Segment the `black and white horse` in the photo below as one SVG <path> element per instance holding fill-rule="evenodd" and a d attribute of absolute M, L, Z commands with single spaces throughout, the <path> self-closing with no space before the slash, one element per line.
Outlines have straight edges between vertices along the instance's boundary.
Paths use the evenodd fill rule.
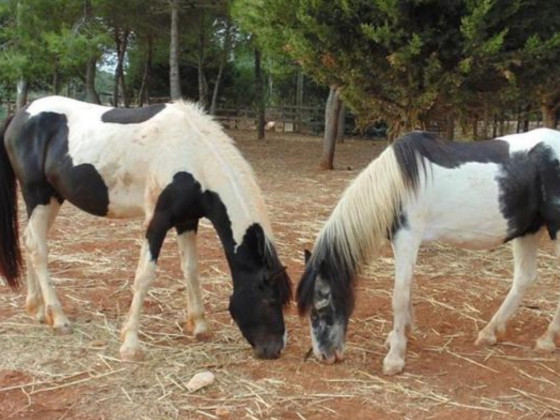
<path fill-rule="evenodd" d="M 187 293 L 188 307 L 187 326 L 199 337 L 207 333 L 207 324 L 201 299 L 197 269 L 196 236 L 199 218 L 206 217 L 212 222 L 222 242 L 233 279 L 233 294 L 230 299 L 229 310 L 245 338 L 249 341 L 258 357 L 277 358 L 286 343 L 283 307 L 292 298 L 290 281 L 277 255 L 263 198 L 250 167 L 220 126 L 193 104 L 180 102 L 135 109 L 117 109 L 89 104 L 62 97 L 48 97 L 35 101 L 7 121 L 1 133 L 0 153 L 0 274 L 12 287 L 17 288 L 21 259 L 18 242 L 16 185 L 19 181 L 29 220 L 24 235 L 27 258 L 27 311 L 40 321 L 45 321 L 61 332 L 71 332 L 70 324 L 52 287 L 47 268 L 47 235 L 64 200 L 89 213 L 110 218 L 144 217 L 146 230 L 134 281 L 134 294 L 127 321 L 122 331 L 121 357 L 129 361 L 142 357 L 138 338 L 139 318 L 145 295 L 154 277 L 161 246 L 168 230 L 176 229 Z"/>
<path fill-rule="evenodd" d="M 545 230 L 555 243 L 557 253 L 560 258 L 560 243 L 557 239 L 560 226 L 560 132 L 543 128 L 526 133 L 506 136 L 496 140 L 472 143 L 444 142 L 427 133 L 417 132 L 407 135 L 389 147 L 350 184 L 317 238 L 312 254 L 308 254 L 306 268 L 297 291 L 298 307 L 301 314 L 309 314 L 313 349 L 316 357 L 331 362 L 341 359 L 348 322 L 354 306 L 354 283 L 360 265 L 373 255 L 387 238 L 391 240 L 395 261 L 395 280 L 392 303 L 394 315 L 393 328 L 387 340 L 390 349 L 383 362 L 384 374 L 400 373 L 405 366 L 406 330 L 411 327 L 413 318 L 410 291 L 418 250 L 422 243 L 436 240 L 460 247 L 491 248 L 513 239 L 514 269 L 513 284 L 506 298 L 487 326 L 478 334 L 477 345 L 491 345 L 497 342 L 497 334 L 505 331 L 507 321 L 512 317 L 527 288 L 536 279 L 536 257 L 539 240 Z M 555 349 L 554 341 L 560 330 L 560 305 L 546 332 L 537 341 L 536 348 L 551 351 Z"/>

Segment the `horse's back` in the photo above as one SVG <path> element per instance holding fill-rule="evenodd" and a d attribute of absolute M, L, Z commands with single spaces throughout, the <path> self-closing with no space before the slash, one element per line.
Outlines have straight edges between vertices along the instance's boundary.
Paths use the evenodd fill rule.
<path fill-rule="evenodd" d="M 502 140 L 508 143 L 509 147 L 510 153 L 521 152 L 530 150 L 539 144 L 545 144 L 554 149 L 560 156 L 560 132 L 554 129 L 544 128 L 539 128 L 526 132 L 508 135 L 499 137 L 497 140 Z"/>
<path fill-rule="evenodd" d="M 560 132 L 548 129 L 541 129 L 517 135 L 505 136 L 495 140 L 473 143 L 460 143 L 442 142 L 432 137 L 421 137 L 422 146 L 414 146 L 426 171 L 417 170 L 421 181 L 416 194 L 411 196 L 407 206 L 411 223 L 418 225 L 425 240 L 439 240 L 467 247 L 488 248 L 516 237 L 535 232 L 545 225 L 551 233 L 560 227 L 560 165 L 558 159 L 560 155 Z"/>
<path fill-rule="evenodd" d="M 40 198 L 32 200 L 28 207 L 32 208 L 39 204 L 47 204 L 53 195 L 69 201 L 84 211 L 101 216 L 126 217 L 141 215 L 144 209 L 144 199 L 148 175 L 152 173 L 153 161 L 157 159 L 161 150 L 165 150 L 165 141 L 171 125 L 156 117 L 164 112 L 165 106 L 158 106 L 147 111 L 139 109 L 135 110 L 117 111 L 113 108 L 81 102 L 69 98 L 52 96 L 34 101 L 16 116 L 17 121 L 7 139 L 7 145 L 11 152 L 18 177 L 23 184 L 24 194 L 27 185 L 33 185 L 36 191 L 41 191 Z M 176 154 L 181 152 L 176 147 L 172 147 Z M 172 176 L 168 175 L 169 183 Z"/>

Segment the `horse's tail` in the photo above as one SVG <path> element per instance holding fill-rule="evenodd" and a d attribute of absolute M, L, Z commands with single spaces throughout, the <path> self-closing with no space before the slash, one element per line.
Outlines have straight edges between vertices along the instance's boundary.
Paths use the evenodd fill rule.
<path fill-rule="evenodd" d="M 12 118 L 8 117 L 0 129 L 0 277 L 5 278 L 9 286 L 16 291 L 19 287 L 19 279 L 22 262 L 19 240 L 17 194 L 17 186 L 15 174 L 8 156 L 4 141 L 4 134 Z"/>
<path fill-rule="evenodd" d="M 391 235 L 398 223 L 403 201 L 415 188 L 408 180 L 394 146 L 389 146 L 378 158 L 371 162 L 347 188 L 319 235 L 297 291 L 298 308 L 301 315 L 307 313 L 312 304 L 317 275 L 330 285 L 332 294 L 342 308 L 351 313 L 354 303 L 354 288 L 355 278 L 361 264 L 378 251 L 382 245 Z"/>

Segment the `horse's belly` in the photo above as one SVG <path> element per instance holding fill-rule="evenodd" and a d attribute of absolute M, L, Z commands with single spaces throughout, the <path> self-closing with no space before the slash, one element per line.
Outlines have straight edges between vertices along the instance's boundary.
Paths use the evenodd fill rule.
<path fill-rule="evenodd" d="M 144 202 L 143 193 L 133 189 L 121 188 L 123 189 L 118 189 L 110 190 L 109 197 L 109 204 L 107 217 L 112 218 L 128 218 L 142 216 L 144 215 Z"/>

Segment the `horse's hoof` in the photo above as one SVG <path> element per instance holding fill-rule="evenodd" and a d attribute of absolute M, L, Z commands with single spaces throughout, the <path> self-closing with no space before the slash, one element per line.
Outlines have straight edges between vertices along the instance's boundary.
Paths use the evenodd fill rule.
<path fill-rule="evenodd" d="M 383 374 L 388 376 L 395 375 L 401 373 L 404 369 L 405 363 L 404 359 L 397 359 L 399 360 L 391 361 L 384 361 L 383 366 Z"/>
<path fill-rule="evenodd" d="M 554 342 L 551 340 L 544 338 L 539 338 L 536 343 L 535 348 L 535 350 L 550 353 L 554 352 L 556 350 L 556 346 Z"/>
<path fill-rule="evenodd" d="M 210 333 L 206 331 L 202 331 L 194 334 L 196 340 L 202 342 L 207 342 L 211 340 L 211 335 Z"/>
<path fill-rule="evenodd" d="M 190 317 L 185 321 L 184 330 L 187 334 L 193 334 L 198 341 L 208 341 L 210 337 L 208 330 L 207 324 L 205 320 L 199 320 L 195 321 Z"/>
<path fill-rule="evenodd" d="M 497 340 L 496 336 L 492 335 L 482 334 L 482 331 L 478 336 L 477 340 L 475 341 L 475 345 L 479 347 L 490 346 L 492 346 L 496 344 Z"/>
<path fill-rule="evenodd" d="M 55 334 L 60 335 L 68 335 L 73 333 L 73 328 L 70 323 L 65 323 L 64 325 L 58 326 L 53 327 Z"/>
<path fill-rule="evenodd" d="M 40 311 L 38 311 L 34 316 L 35 320 L 39 323 L 41 324 L 45 324 L 46 322 L 46 318 L 44 310 Z"/>
<path fill-rule="evenodd" d="M 125 347 L 124 345 L 120 347 L 120 352 L 121 360 L 125 362 L 139 362 L 143 360 L 144 360 L 144 354 L 140 347 Z"/>

